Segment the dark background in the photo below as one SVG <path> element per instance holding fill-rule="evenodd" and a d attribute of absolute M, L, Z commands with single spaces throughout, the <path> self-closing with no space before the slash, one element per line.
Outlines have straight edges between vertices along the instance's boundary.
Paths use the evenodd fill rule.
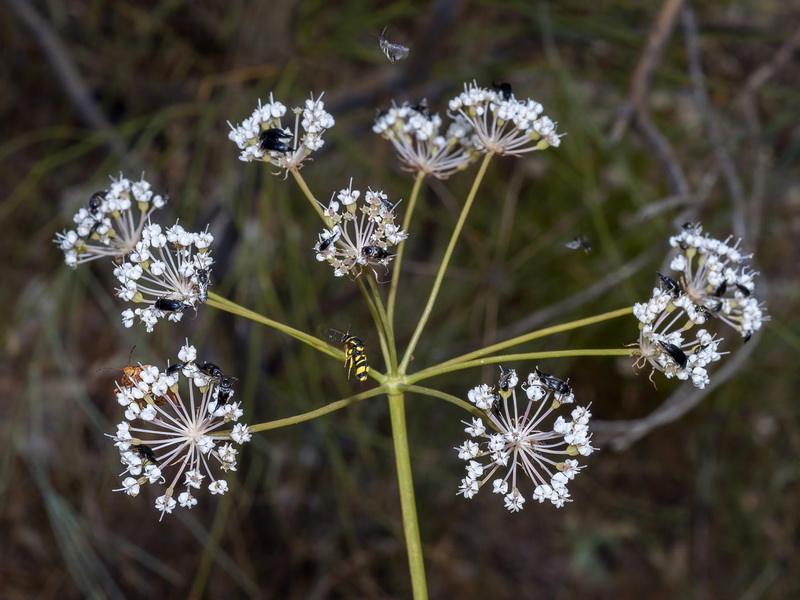
<path fill-rule="evenodd" d="M 455 496 L 464 468 L 452 448 L 463 441 L 463 412 L 448 404 L 412 396 L 407 405 L 419 512 L 431 598 L 555 598 L 796 598 L 798 594 L 798 358 L 797 281 L 800 187 L 798 183 L 800 10 L 786 2 L 643 3 L 626 1 L 252 2 L 35 2 L 6 0 L 0 32 L 2 54 L 0 169 L 2 243 L 3 358 L 0 364 L 0 588 L 3 598 L 406 598 L 410 596 L 386 404 L 380 397 L 312 422 L 255 436 L 229 479 L 231 492 L 159 520 L 150 488 L 134 499 L 118 493 L 119 456 L 107 437 L 122 416 L 112 394 L 118 368 L 132 362 L 167 364 L 187 337 L 237 379 L 249 424 L 309 411 L 359 389 L 338 364 L 271 331 L 206 307 L 179 325 L 160 324 L 153 335 L 123 328 L 109 265 L 98 262 L 70 271 L 52 239 L 112 174 L 137 179 L 141 173 L 172 200 L 157 220 L 210 229 L 216 237 L 213 291 L 308 332 L 325 325 L 360 332 L 368 347 L 378 345 L 356 286 L 313 259 L 319 223 L 293 181 L 271 176 L 269 167 L 239 162 L 225 122 L 240 123 L 270 91 L 290 108 L 321 92 L 337 123 L 302 173 L 320 200 L 344 186 L 383 188 L 393 201 L 410 195 L 411 177 L 401 171 L 388 143 L 370 132 L 376 108 L 423 98 L 439 113 L 467 81 L 510 81 L 517 97 L 538 99 L 566 136 L 557 150 L 493 160 L 412 368 L 512 335 L 647 300 L 668 252 L 667 239 L 686 220 L 700 221 L 714 237 L 739 236 L 761 274 L 756 292 L 768 303 L 771 320 L 746 346 L 727 330 L 726 358 L 711 372 L 713 386 L 702 394 L 655 376 L 658 390 L 624 358 L 550 360 L 541 369 L 569 378 L 580 404 L 592 404 L 597 451 L 571 488 L 574 501 L 561 510 L 529 501 L 521 514 L 509 514 L 487 489 L 470 501 Z M 409 336 L 476 168 L 443 181 L 425 182 L 409 240 L 404 287 L 398 306 L 398 336 Z M 620 347 L 637 339 L 636 322 L 631 316 L 539 341 L 520 350 Z M 461 371 L 430 383 L 459 397 L 496 371 Z M 391 41 L 411 47 L 410 58 L 391 66 L 377 47 L 384 26 Z M 590 255 L 563 247 L 580 232 L 592 240 Z"/>

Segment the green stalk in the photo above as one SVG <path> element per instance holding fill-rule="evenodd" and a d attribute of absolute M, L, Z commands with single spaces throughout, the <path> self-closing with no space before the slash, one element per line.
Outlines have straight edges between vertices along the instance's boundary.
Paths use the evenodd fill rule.
<path fill-rule="evenodd" d="M 377 387 L 372 389 L 326 405 L 318 409 L 290 417 L 248 426 L 249 431 L 253 433 L 257 432 L 270 430 L 292 425 L 317 418 L 344 408 L 356 402 L 385 393 L 385 388 L 381 387 Z M 222 434 L 227 433 L 223 431 L 218 433 Z"/>
<path fill-rule="evenodd" d="M 482 162 L 452 235 L 436 276 L 434 284 L 423 312 L 399 368 L 401 374 L 405 373 L 414 351 L 418 343 L 424 328 L 430 316 L 440 288 L 442 281 L 460 234 L 478 190 L 492 157 L 495 155 L 491 152 L 487 152 Z"/>
<path fill-rule="evenodd" d="M 360 276 L 357 281 L 359 289 L 367 305 L 373 319 L 379 338 L 379 342 L 381 347 L 381 351 L 386 365 L 389 366 L 391 353 L 385 332 L 384 323 L 381 319 L 382 310 L 379 310 L 377 305 L 380 301 L 379 297 L 373 299 L 363 282 L 363 280 Z"/>
<path fill-rule="evenodd" d="M 469 412 L 479 418 L 485 419 L 486 413 L 478 408 L 474 405 L 450 394 L 433 389 L 414 385 L 398 384 L 397 388 L 402 391 L 436 398 L 449 402 Z"/>
<path fill-rule="evenodd" d="M 224 298 L 210 291 L 206 305 L 240 316 L 278 330 L 318 350 L 338 359 L 342 356 L 342 353 L 334 350 L 326 343 L 319 339 L 309 334 L 279 322 L 273 320 Z"/>
<path fill-rule="evenodd" d="M 633 313 L 633 307 L 630 306 L 590 317 L 549 327 L 531 332 L 448 360 L 418 372 L 417 375 L 426 374 L 431 370 L 450 365 L 467 361 L 536 339 L 557 333 L 576 329 Z"/>
<path fill-rule="evenodd" d="M 453 363 L 441 364 L 407 376 L 403 380 L 410 384 L 441 374 L 491 364 L 499 364 L 517 361 L 583 356 L 630 356 L 633 350 L 624 348 L 614 348 L 610 349 L 586 349 L 551 351 L 521 353 L 495 356 Z"/>
<path fill-rule="evenodd" d="M 301 174 L 295 169 L 291 169 L 290 172 L 308 200 L 319 216 L 324 219 L 323 209 L 319 204 L 310 190 Z"/>
<path fill-rule="evenodd" d="M 404 394 L 396 391 L 389 394 L 389 404 L 398 481 L 405 539 L 411 578 L 413 600 L 427 600 L 428 596 L 420 535 L 415 504 L 414 489 L 410 459 L 404 404 Z"/>
<path fill-rule="evenodd" d="M 393 260 L 393 269 L 389 295 L 387 305 L 388 322 L 393 325 L 397 293 L 404 250 L 407 242 L 405 241 L 399 245 L 395 258 Z M 402 230 L 408 232 L 411 220 L 423 181 L 425 177 L 425 173 L 420 170 L 417 174 L 405 214 L 402 227 Z"/>
<path fill-rule="evenodd" d="M 397 355 L 392 325 L 388 318 L 375 280 L 369 277 L 368 281 L 370 286 L 370 290 L 373 296 L 375 305 L 378 311 L 379 323 L 385 333 L 386 343 L 388 347 L 388 357 L 385 357 L 387 361 L 387 370 L 392 371 L 396 371 L 397 359 Z"/>

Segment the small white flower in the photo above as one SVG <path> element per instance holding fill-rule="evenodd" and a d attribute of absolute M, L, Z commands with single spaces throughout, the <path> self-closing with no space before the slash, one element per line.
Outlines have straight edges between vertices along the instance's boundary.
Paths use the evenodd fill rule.
<path fill-rule="evenodd" d="M 474 479 L 468 477 L 463 479 L 462 479 L 460 487 L 458 494 L 462 495 L 466 498 L 471 498 L 478 493 L 479 489 L 478 482 Z"/>
<path fill-rule="evenodd" d="M 197 499 L 193 496 L 187 491 L 185 491 L 178 495 L 178 503 L 181 507 L 190 509 L 198 503 Z"/>
<path fill-rule="evenodd" d="M 504 498 L 504 503 L 506 508 L 511 512 L 516 512 L 520 511 L 523 507 L 525 500 L 524 496 L 515 488 L 511 493 L 507 494 Z"/>
<path fill-rule="evenodd" d="M 140 486 L 136 478 L 130 477 L 126 477 L 122 482 L 123 487 L 113 491 L 122 491 L 128 495 L 135 497 L 139 494 L 140 490 Z"/>
<path fill-rule="evenodd" d="M 495 479 L 493 482 L 493 493 L 502 494 L 506 494 L 508 491 L 508 482 L 503 479 Z"/>
<path fill-rule="evenodd" d="M 468 440 L 461 446 L 454 448 L 458 451 L 458 455 L 460 459 L 464 460 L 468 460 L 476 457 L 480 452 L 480 448 L 478 444 L 470 440 Z"/>
<path fill-rule="evenodd" d="M 236 442 L 240 444 L 250 441 L 252 437 L 247 426 L 247 425 L 237 423 L 234 427 L 230 437 Z"/>
<path fill-rule="evenodd" d="M 155 503 L 155 507 L 159 512 L 160 510 L 162 518 L 165 512 L 171 514 L 174 509 L 176 505 L 176 501 L 172 497 L 171 495 L 165 495 L 167 494 L 157 497 Z"/>
<path fill-rule="evenodd" d="M 216 480 L 209 485 L 209 491 L 213 494 L 223 495 L 228 489 L 228 483 L 224 480 Z"/>
<path fill-rule="evenodd" d="M 481 436 L 486 432 L 485 425 L 482 420 L 474 417 L 470 424 L 463 422 L 469 426 L 463 430 L 470 435 L 474 437 Z"/>
<path fill-rule="evenodd" d="M 198 489 L 200 489 L 204 476 L 197 470 L 193 469 L 185 472 L 185 478 L 184 485 Z"/>

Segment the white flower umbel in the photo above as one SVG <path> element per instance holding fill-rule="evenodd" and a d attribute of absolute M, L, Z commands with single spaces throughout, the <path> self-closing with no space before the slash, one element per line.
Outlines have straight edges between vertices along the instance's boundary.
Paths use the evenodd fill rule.
<path fill-rule="evenodd" d="M 464 429 L 472 438 L 456 449 L 460 458 L 467 461 L 467 476 L 462 480 L 459 493 L 470 499 L 491 479 L 493 492 L 503 495 L 506 508 L 513 512 L 521 510 L 526 499 L 518 487 L 523 476 L 532 480 L 535 486 L 532 498 L 541 502 L 548 500 L 559 508 L 571 499 L 566 486 L 582 468 L 576 459 L 570 457 L 587 456 L 593 452 L 588 424 L 591 414 L 587 408 L 577 407 L 572 410 L 569 419 L 559 416 L 553 419 L 552 414 L 564 404 L 574 403 L 574 397 L 568 386 L 560 380 L 537 371 L 528 375 L 527 383 L 520 386 L 528 400 L 521 412 L 516 395 L 517 377 L 513 370 L 505 380 L 502 375 L 497 388 L 483 384 L 468 392 L 468 399 L 485 413 L 493 428 L 487 429 L 480 419 L 475 419 Z"/>
<path fill-rule="evenodd" d="M 332 115 L 325 110 L 321 95 L 315 100 L 312 94 L 303 107 L 292 108 L 295 118 L 293 130 L 283 125 L 282 119 L 287 111 L 286 106 L 274 100 L 270 93 L 270 102 L 262 106 L 260 99 L 257 107 L 249 118 L 235 126 L 228 121 L 231 131 L 228 136 L 241 150 L 239 159 L 246 162 L 261 161 L 269 163 L 284 171 L 287 176 L 290 170 L 299 170 L 311 153 L 319 149 L 324 145 L 323 134 L 335 124 Z"/>
<path fill-rule="evenodd" d="M 150 183 L 142 178 L 135 182 L 121 176 L 117 179 L 112 178 L 112 185 L 107 189 L 94 193 L 85 207 L 80 208 L 73 218 L 77 228 L 56 234 L 55 242 L 64 253 L 66 264 L 74 269 L 79 264 L 100 258 L 112 258 L 119 261 L 133 251 L 150 216 L 155 210 L 166 205 L 167 197 L 152 192 Z M 134 216 L 133 209 L 134 205 L 138 211 L 138 218 Z"/>
<path fill-rule="evenodd" d="M 694 385 L 702 390 L 709 381 L 706 367 L 721 358 L 718 348 L 721 338 L 717 338 L 703 328 L 690 333 L 695 326 L 705 323 L 709 316 L 707 311 L 694 304 L 687 294 L 683 294 L 680 290 L 655 288 L 651 299 L 645 303 L 635 303 L 633 312 L 639 321 L 640 334 L 636 349 L 633 354 L 638 357 L 633 366 L 640 367 L 645 360 L 652 366 L 651 379 L 654 371 L 663 372 L 667 378 L 675 377 L 681 380 L 691 380 Z"/>
<path fill-rule="evenodd" d="M 472 144 L 473 128 L 465 118 L 458 115 L 450 125 L 445 135 L 441 135 L 442 118 L 428 110 L 427 104 L 425 101 L 413 107 L 405 103 L 400 108 L 395 105 L 379 114 L 372 130 L 391 142 L 407 170 L 424 173 L 440 179 L 445 179 L 454 173 L 464 169 L 476 158 L 477 154 Z"/>
<path fill-rule="evenodd" d="M 315 247 L 317 261 L 326 261 L 332 266 L 337 277 L 347 275 L 358 277 L 365 267 L 370 267 L 376 275 L 375 267 L 380 265 L 386 267 L 394 256 L 388 249 L 408 238 L 407 233 L 394 224 L 396 204 L 392 205 L 384 192 L 368 190 L 364 196 L 363 202 L 358 203 L 362 191 L 352 189 L 352 178 L 348 188 L 340 190 L 339 194 L 334 193 L 328 206 L 322 213 L 328 228 L 323 230 Z"/>
<path fill-rule="evenodd" d="M 224 377 L 206 375 L 204 365 L 195 364 L 196 350 L 187 343 L 178 355 L 181 362 L 163 372 L 154 366 L 126 367 L 124 376 L 117 385 L 117 401 L 126 408 L 125 419 L 117 427 L 116 435 L 108 435 L 114 440 L 124 466 L 122 487 L 115 490 L 136 497 L 145 484 L 167 484 L 165 493 L 157 498 L 155 503 L 162 516 L 173 511 L 176 505 L 189 509 L 197 503 L 194 494 L 204 486 L 213 494 L 223 494 L 227 489 L 227 483 L 215 473 L 214 465 L 224 473 L 236 470 L 236 450 L 230 442 L 241 444 L 250 440 L 251 435 L 246 425 L 237 422 L 232 430 L 222 434 L 218 430 L 229 427 L 243 415 L 237 403 L 226 404 L 227 410 L 222 411 L 216 400 Z M 186 488 L 174 499 L 175 490 L 179 485 Z M 188 387 L 188 397 L 180 392 L 181 384 Z M 232 394 L 229 390 L 225 395 L 228 400 Z"/>
<path fill-rule="evenodd" d="M 739 251 L 740 239 L 731 244 L 732 238 L 721 241 L 703 233 L 700 224 L 686 223 L 679 234 L 670 238 L 670 245 L 680 251 L 673 259 L 670 266 L 674 270 L 680 272 L 683 290 L 695 304 L 705 306 L 711 315 L 731 326 L 747 341 L 768 318 L 764 313 L 764 303 L 755 298 L 755 277 L 760 273 L 753 271 L 745 262 L 753 256 Z"/>
<path fill-rule="evenodd" d="M 556 124 L 548 117 L 544 115 L 542 105 L 530 99 L 522 101 L 516 99 L 508 86 L 499 86 L 506 89 L 494 90 L 480 87 L 475 82 L 465 85 L 465 91 L 449 101 L 449 108 L 452 114 L 462 116 L 474 129 L 474 147 L 481 152 L 491 152 L 502 155 L 519 155 L 523 153 L 559 146 L 561 137 L 556 133 Z"/>
<path fill-rule="evenodd" d="M 165 230 L 155 224 L 149 224 L 142 230 L 142 238 L 123 263 L 114 269 L 114 273 L 121 285 L 116 290 L 118 296 L 124 300 L 146 306 L 122 311 L 123 322 L 126 327 L 131 327 L 136 319 L 145 324 L 147 331 L 151 333 L 158 320 L 166 317 L 172 321 L 180 321 L 184 311 L 194 307 L 197 302 L 204 300 L 213 259 L 209 247 L 214 238 L 207 230 L 199 233 L 187 232 L 179 223 Z"/>

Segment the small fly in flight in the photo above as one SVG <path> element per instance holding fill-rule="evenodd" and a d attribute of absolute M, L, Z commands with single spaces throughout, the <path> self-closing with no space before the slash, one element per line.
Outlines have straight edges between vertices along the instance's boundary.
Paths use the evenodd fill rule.
<path fill-rule="evenodd" d="M 583 249 L 585 253 L 589 253 L 592 249 L 588 239 L 578 234 L 574 240 L 565 244 L 566 247 L 573 250 L 579 249 Z"/>
<path fill-rule="evenodd" d="M 386 39 L 385 34 L 387 27 L 385 27 L 379 39 L 380 48 L 384 53 L 392 64 L 407 57 L 409 53 L 409 48 L 398 44 L 391 43 Z"/>

